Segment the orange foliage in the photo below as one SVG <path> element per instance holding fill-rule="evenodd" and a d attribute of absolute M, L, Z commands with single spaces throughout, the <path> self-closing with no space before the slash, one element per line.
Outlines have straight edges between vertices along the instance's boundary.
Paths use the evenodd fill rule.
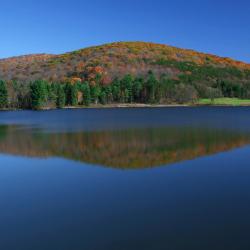
<path fill-rule="evenodd" d="M 165 65 L 158 65 L 152 64 L 160 58 L 167 61 L 192 62 L 198 65 L 211 65 L 215 67 L 235 67 L 241 70 L 250 70 L 250 64 L 248 64 L 230 59 L 217 56 L 160 44 L 141 42 L 118 42 L 84 49 L 60 55 L 49 55 L 43 54 L 22 56 L 5 59 L 0 60 L 0 75 L 3 80 L 11 80 L 15 79 L 29 82 L 30 80 L 41 79 L 59 81 L 66 79 L 69 75 L 73 76 L 72 81 L 87 80 L 94 81 L 97 74 L 101 77 L 101 83 L 107 84 L 115 77 L 123 76 L 124 74 L 145 75 L 150 69 L 159 75 L 163 73 L 169 73 L 169 66 Z M 175 77 L 180 73 L 177 68 L 171 67 L 172 76 Z"/>

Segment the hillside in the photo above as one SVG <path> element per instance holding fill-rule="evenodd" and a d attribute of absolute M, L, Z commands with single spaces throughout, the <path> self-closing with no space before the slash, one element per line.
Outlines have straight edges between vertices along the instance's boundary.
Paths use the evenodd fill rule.
<path fill-rule="evenodd" d="M 51 81 L 64 81 L 68 78 L 72 78 L 77 77 L 84 78 L 83 76 L 97 72 L 101 73 L 105 75 L 106 81 L 127 74 L 138 75 L 136 76 L 146 75 L 149 70 L 153 71 L 157 75 L 166 74 L 175 77 L 182 73 L 190 74 L 191 66 L 203 67 L 228 68 L 234 68 L 242 72 L 246 70 L 250 70 L 250 64 L 247 64 L 227 58 L 222 58 L 217 56 L 201 53 L 191 50 L 181 49 L 165 45 L 141 42 L 118 42 L 84 49 L 59 55 L 51 55 L 43 54 L 14 57 L 0 60 L 0 79 L 5 80 L 9 80 L 30 81 L 39 79 L 43 79 Z M 234 72 L 229 72 L 227 76 L 235 77 Z"/>
<path fill-rule="evenodd" d="M 40 54 L 9 58 L 0 60 L 0 80 L 4 81 L 8 89 L 8 98 L 4 91 L 5 100 L 0 103 L 0 107 L 38 108 L 46 106 L 52 107 L 57 106 L 62 108 L 65 104 L 72 106 L 83 104 L 87 105 L 99 102 L 103 104 L 110 103 L 187 103 L 194 102 L 199 98 L 207 98 L 232 97 L 250 99 L 250 64 L 243 63 L 229 58 L 224 58 L 213 55 L 178 48 L 165 45 L 141 42 L 118 42 L 100 46 L 92 47 L 59 55 Z M 54 86 L 55 82 L 61 86 Z M 30 84 L 40 80 L 34 85 Z"/>

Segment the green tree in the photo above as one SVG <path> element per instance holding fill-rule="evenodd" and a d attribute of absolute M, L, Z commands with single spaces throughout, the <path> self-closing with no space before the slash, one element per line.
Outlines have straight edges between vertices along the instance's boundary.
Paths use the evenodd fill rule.
<path fill-rule="evenodd" d="M 56 105 L 59 108 L 63 108 L 65 105 L 66 99 L 63 85 L 62 84 L 58 84 L 56 88 L 57 90 Z"/>
<path fill-rule="evenodd" d="M 133 102 L 133 95 L 132 91 L 133 85 L 133 77 L 129 74 L 125 76 L 121 79 L 121 85 L 122 97 L 122 101 L 126 103 L 128 102 L 131 103 Z"/>
<path fill-rule="evenodd" d="M 93 103 L 97 104 L 98 102 L 99 97 L 101 92 L 101 88 L 100 88 L 99 84 L 94 84 L 96 85 L 92 85 L 90 88 L 90 90 L 92 101 Z"/>
<path fill-rule="evenodd" d="M 102 88 L 100 93 L 99 100 L 100 98 L 100 103 L 104 105 L 107 104 L 107 96 L 105 90 L 105 88 Z"/>
<path fill-rule="evenodd" d="M 78 103 L 78 99 L 77 95 L 78 97 L 78 92 L 77 85 L 73 84 L 71 88 L 71 102 L 72 106 L 76 106 Z"/>
<path fill-rule="evenodd" d="M 75 106 L 78 104 L 77 94 L 78 92 L 76 84 L 74 84 L 66 83 L 64 90 L 65 91 L 66 105 Z"/>
<path fill-rule="evenodd" d="M 143 89 L 143 79 L 141 78 L 135 78 L 133 85 L 132 92 L 133 96 L 133 100 L 137 102 L 141 102 L 141 93 Z"/>
<path fill-rule="evenodd" d="M 31 104 L 31 108 L 34 109 L 40 109 L 44 106 L 46 99 L 46 94 L 47 92 L 45 83 L 42 81 L 36 81 L 30 84 L 30 90 Z"/>
<path fill-rule="evenodd" d="M 81 86 L 81 90 L 83 94 L 83 101 L 84 105 L 89 106 L 91 102 L 91 97 L 90 88 L 88 82 L 86 82 Z"/>
<path fill-rule="evenodd" d="M 106 94 L 106 102 L 108 103 L 112 103 L 113 101 L 112 89 L 110 85 L 108 85 L 104 87 L 104 90 Z"/>
<path fill-rule="evenodd" d="M 152 103 L 154 103 L 156 100 L 156 91 L 158 83 L 158 82 L 153 72 L 150 71 L 148 74 L 146 85 L 147 93 L 147 102 Z"/>
<path fill-rule="evenodd" d="M 4 81 L 0 81 L 0 108 L 6 108 L 8 105 L 8 92 L 6 84 Z"/>
<path fill-rule="evenodd" d="M 175 100 L 175 85 L 179 84 L 177 80 L 173 80 L 168 78 L 169 77 L 164 76 L 160 79 L 160 83 L 162 90 L 162 97 L 168 102 L 176 101 Z"/>
<path fill-rule="evenodd" d="M 53 83 L 52 84 L 48 84 L 48 100 L 51 104 L 55 104 L 57 101 L 57 84 Z"/>
<path fill-rule="evenodd" d="M 121 90 L 120 81 L 117 79 L 115 79 L 112 83 L 111 90 L 113 98 L 113 101 L 118 102 L 122 101 L 121 100 Z"/>

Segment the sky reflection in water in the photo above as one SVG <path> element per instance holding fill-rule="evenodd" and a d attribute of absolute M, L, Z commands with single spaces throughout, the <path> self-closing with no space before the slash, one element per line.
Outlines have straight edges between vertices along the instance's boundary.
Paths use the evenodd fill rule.
<path fill-rule="evenodd" d="M 250 201 L 249 163 L 250 147 L 249 118 L 250 112 L 247 108 L 231 109 L 215 108 L 213 112 L 209 109 L 189 109 L 138 110 L 108 110 L 74 111 L 70 116 L 68 111 L 56 112 L 29 113 L 28 122 L 22 122 L 24 113 L 5 113 L 0 118 L 1 124 L 6 124 L 0 127 L 0 198 L 1 204 L 0 223 L 0 246 L 7 250 L 51 249 L 56 250 L 81 249 L 120 250 L 203 249 L 207 250 L 214 249 L 250 249 L 249 241 L 250 219 L 249 211 Z M 66 121 L 56 130 L 55 121 Z M 120 121 L 126 119 L 127 124 L 119 127 Z M 79 114 L 90 119 L 86 121 L 82 118 L 77 118 Z M 153 119 L 159 119 L 158 127 Z"/>

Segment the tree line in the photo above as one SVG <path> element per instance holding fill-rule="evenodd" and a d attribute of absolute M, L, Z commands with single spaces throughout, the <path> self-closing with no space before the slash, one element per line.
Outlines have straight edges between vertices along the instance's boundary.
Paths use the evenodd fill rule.
<path fill-rule="evenodd" d="M 116 78 L 109 84 L 101 84 L 98 74 L 94 80 L 90 82 L 58 83 L 53 83 L 42 80 L 35 81 L 28 84 L 17 82 L 11 82 L 0 81 L 0 108 L 27 109 L 34 109 L 36 110 L 44 108 L 62 108 L 66 106 L 72 106 L 83 105 L 88 106 L 94 104 L 133 103 L 158 104 L 161 103 L 186 103 L 195 102 L 199 97 L 213 98 L 225 96 L 232 97 L 246 98 L 250 97 L 250 89 L 249 85 L 243 86 L 227 81 L 218 80 L 211 86 L 201 85 L 190 80 L 189 76 L 180 75 L 178 79 L 172 79 L 167 75 L 163 75 L 158 79 L 154 73 L 150 71 L 145 77 L 135 77 L 129 74 L 121 78 Z"/>

